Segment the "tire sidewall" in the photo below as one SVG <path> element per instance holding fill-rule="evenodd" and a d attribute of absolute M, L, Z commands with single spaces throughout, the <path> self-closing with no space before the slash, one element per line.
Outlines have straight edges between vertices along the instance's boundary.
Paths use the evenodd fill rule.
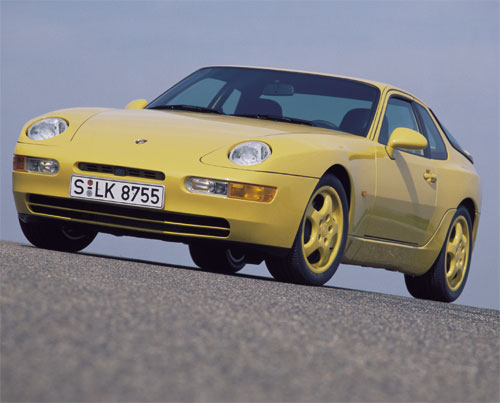
<path fill-rule="evenodd" d="M 232 249 L 218 245 L 212 245 L 209 243 L 201 243 L 198 242 L 189 244 L 189 252 L 194 263 L 203 270 L 214 273 L 234 274 L 243 268 L 246 264 L 244 254 L 239 254 L 230 250 Z"/>
<path fill-rule="evenodd" d="M 53 222 L 39 223 L 25 223 L 19 219 L 19 221 L 22 231 L 27 239 L 35 246 L 41 248 L 55 250 L 65 252 L 77 252 L 85 248 L 93 241 L 97 234 L 95 231 L 85 231 L 81 229 L 81 233 L 77 236 L 68 236 L 71 230 L 75 231 L 77 227 L 74 228 L 66 227 L 66 223 Z"/>
<path fill-rule="evenodd" d="M 240 254 L 240 256 L 229 248 L 227 248 L 225 253 L 226 253 L 228 263 L 234 272 L 236 272 L 242 269 L 245 265 L 245 256 L 244 254 Z"/>

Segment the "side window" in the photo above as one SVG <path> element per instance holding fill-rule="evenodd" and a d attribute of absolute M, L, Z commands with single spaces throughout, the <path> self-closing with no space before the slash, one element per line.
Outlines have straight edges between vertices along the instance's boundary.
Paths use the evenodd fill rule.
<path fill-rule="evenodd" d="M 388 102 L 384 117 L 383 119 L 378 141 L 382 144 L 386 145 L 393 130 L 399 127 L 403 127 L 418 131 L 419 130 L 415 116 L 410 102 L 397 98 L 391 97 Z M 424 155 L 424 150 L 405 150 L 403 151 L 422 156 Z"/>
<path fill-rule="evenodd" d="M 417 110 L 422 120 L 427 136 L 429 143 L 431 155 L 431 158 L 436 159 L 443 160 L 447 159 L 447 151 L 441 136 L 431 117 L 425 108 L 419 104 L 416 103 Z"/>
<path fill-rule="evenodd" d="M 172 99 L 168 103 L 169 105 L 184 104 L 204 107 L 208 107 L 209 104 L 219 91 L 227 82 L 211 78 L 206 78 L 197 82 L 183 92 Z"/>

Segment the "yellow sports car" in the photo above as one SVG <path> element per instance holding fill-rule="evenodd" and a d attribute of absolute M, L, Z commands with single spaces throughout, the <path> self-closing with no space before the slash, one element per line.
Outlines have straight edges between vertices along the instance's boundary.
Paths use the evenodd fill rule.
<path fill-rule="evenodd" d="M 481 201 L 480 181 L 471 159 L 425 104 L 409 93 L 382 83 L 315 73 L 246 67 L 210 67 L 199 69 L 151 102 L 136 99 L 123 109 L 75 108 L 55 111 L 31 120 L 23 127 L 15 151 L 13 166 L 13 190 L 22 231 L 30 242 L 39 247 L 65 251 L 79 251 L 90 244 L 98 232 L 188 243 L 193 261 L 205 271 L 236 272 L 246 264 L 264 261 L 276 280 L 311 285 L 322 285 L 332 277 L 340 263 L 386 268 L 404 273 L 408 290 L 414 297 L 453 302 L 461 293 L 467 278 L 479 217 Z"/>

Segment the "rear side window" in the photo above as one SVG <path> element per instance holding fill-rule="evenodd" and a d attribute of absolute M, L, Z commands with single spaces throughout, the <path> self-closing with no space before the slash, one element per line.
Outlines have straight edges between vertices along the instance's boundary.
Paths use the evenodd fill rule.
<path fill-rule="evenodd" d="M 415 103 L 418 113 L 422 120 L 429 144 L 431 158 L 436 159 L 443 160 L 447 159 L 447 153 L 446 148 L 440 134 L 431 117 L 425 108 L 419 104 Z"/>
<path fill-rule="evenodd" d="M 472 163 L 474 163 L 472 156 L 464 151 L 461 146 L 458 142 L 447 129 L 439 120 L 432 110 L 430 110 L 433 116 L 438 123 L 442 130 L 445 134 L 452 146 L 463 155 Z"/>

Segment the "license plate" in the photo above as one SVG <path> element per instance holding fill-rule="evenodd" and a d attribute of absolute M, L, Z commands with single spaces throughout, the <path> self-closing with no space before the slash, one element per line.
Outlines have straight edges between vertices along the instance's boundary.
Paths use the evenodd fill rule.
<path fill-rule="evenodd" d="M 88 199 L 107 202 L 154 208 L 163 208 L 164 204 L 164 186 L 133 182 L 113 180 L 92 177 L 73 175 L 71 179 L 70 193 L 70 197 Z"/>

